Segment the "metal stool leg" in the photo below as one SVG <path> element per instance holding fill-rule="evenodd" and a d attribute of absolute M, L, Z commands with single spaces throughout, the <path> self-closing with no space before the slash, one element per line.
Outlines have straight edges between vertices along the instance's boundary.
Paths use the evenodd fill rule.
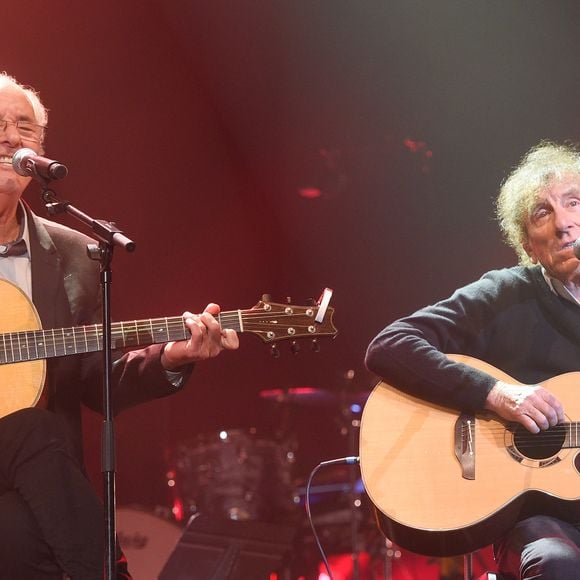
<path fill-rule="evenodd" d="M 474 554 L 470 553 L 463 556 L 464 560 L 464 580 L 473 580 L 473 555 Z"/>

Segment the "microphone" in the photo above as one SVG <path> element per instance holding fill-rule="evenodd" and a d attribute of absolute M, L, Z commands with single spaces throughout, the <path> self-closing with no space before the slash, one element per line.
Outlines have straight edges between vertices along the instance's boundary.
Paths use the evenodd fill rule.
<path fill-rule="evenodd" d="M 25 176 L 40 177 L 49 180 L 54 180 L 61 179 L 67 176 L 68 170 L 66 166 L 57 161 L 46 158 L 39 155 L 33 150 L 29 148 L 21 148 L 13 155 L 12 164 L 14 171 L 20 175 Z"/>
<path fill-rule="evenodd" d="M 574 243 L 573 246 L 573 251 L 576 258 L 580 260 L 580 238 L 577 238 Z"/>

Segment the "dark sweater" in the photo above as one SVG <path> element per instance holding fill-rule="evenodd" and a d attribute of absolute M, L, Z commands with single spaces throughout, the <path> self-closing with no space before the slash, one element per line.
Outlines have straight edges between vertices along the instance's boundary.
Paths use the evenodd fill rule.
<path fill-rule="evenodd" d="M 387 326 L 370 344 L 366 356 L 367 367 L 393 386 L 424 399 L 460 410 L 473 411 L 482 410 L 487 394 L 498 379 L 463 364 L 451 361 L 443 353 L 468 355 L 486 361 L 521 383 L 534 384 L 563 373 L 580 370 L 580 307 L 553 293 L 546 283 L 539 267 L 514 267 L 489 272 L 479 280 L 456 291 L 450 298 L 420 310 Z"/>

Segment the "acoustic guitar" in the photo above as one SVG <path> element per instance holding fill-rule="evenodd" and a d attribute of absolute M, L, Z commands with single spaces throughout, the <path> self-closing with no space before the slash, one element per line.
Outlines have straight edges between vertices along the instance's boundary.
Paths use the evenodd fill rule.
<path fill-rule="evenodd" d="M 46 376 L 46 359 L 102 350 L 103 338 L 102 325 L 98 324 L 47 330 L 43 330 L 35 307 L 21 289 L 6 280 L 0 280 L 0 331 L 0 383 L 2 390 L 0 397 L 0 417 L 24 408 L 35 406 L 41 398 Z M 298 306 L 271 302 L 265 297 L 250 309 L 221 312 L 216 318 L 221 327 L 255 334 L 265 342 L 270 343 L 286 339 L 310 338 L 314 340 L 321 336 L 334 336 L 338 333 L 332 321 L 334 309 L 328 306 L 331 291 L 326 289 L 320 304 L 312 306 Z M 177 316 L 112 323 L 111 340 L 113 349 L 123 349 L 189 338 L 189 332 L 181 316 Z"/>
<path fill-rule="evenodd" d="M 536 514 L 547 513 L 573 522 L 580 521 L 580 423 L 573 419 L 580 419 L 580 371 L 557 376 L 542 384 L 562 402 L 567 415 L 565 423 L 533 435 L 518 424 L 510 424 L 491 414 L 464 414 L 429 403 L 402 392 L 383 382 L 377 385 L 368 399 L 363 412 L 360 434 L 360 457 L 362 476 L 366 490 L 376 509 L 378 523 L 387 537 L 406 549 L 430 556 L 450 556 L 468 553 L 494 542 L 511 528 L 517 520 Z M 467 356 L 450 355 L 451 359 L 462 362 L 507 382 L 516 382 L 503 372 L 484 362 Z"/>

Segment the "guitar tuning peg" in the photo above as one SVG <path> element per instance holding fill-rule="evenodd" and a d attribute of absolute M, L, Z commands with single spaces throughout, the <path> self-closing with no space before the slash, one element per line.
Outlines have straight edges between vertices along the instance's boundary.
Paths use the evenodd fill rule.
<path fill-rule="evenodd" d="M 273 358 L 278 359 L 280 356 L 280 352 L 277 346 L 278 345 L 272 344 L 270 348 L 270 353 Z"/>
<path fill-rule="evenodd" d="M 292 341 L 290 349 L 293 354 L 296 355 L 300 352 L 300 346 L 296 341 Z"/>
<path fill-rule="evenodd" d="M 264 293 L 261 298 L 263 302 L 267 303 L 271 302 L 272 297 L 271 296 L 270 294 L 266 293 Z"/>
<path fill-rule="evenodd" d="M 315 337 L 312 341 L 311 348 L 314 353 L 320 352 L 320 346 L 316 338 Z"/>
<path fill-rule="evenodd" d="M 306 304 L 309 306 L 314 306 L 316 305 L 316 301 L 312 298 L 308 298 L 306 301 Z"/>
<path fill-rule="evenodd" d="M 292 302 L 291 297 L 287 296 L 286 299 L 287 304 L 291 304 Z"/>

